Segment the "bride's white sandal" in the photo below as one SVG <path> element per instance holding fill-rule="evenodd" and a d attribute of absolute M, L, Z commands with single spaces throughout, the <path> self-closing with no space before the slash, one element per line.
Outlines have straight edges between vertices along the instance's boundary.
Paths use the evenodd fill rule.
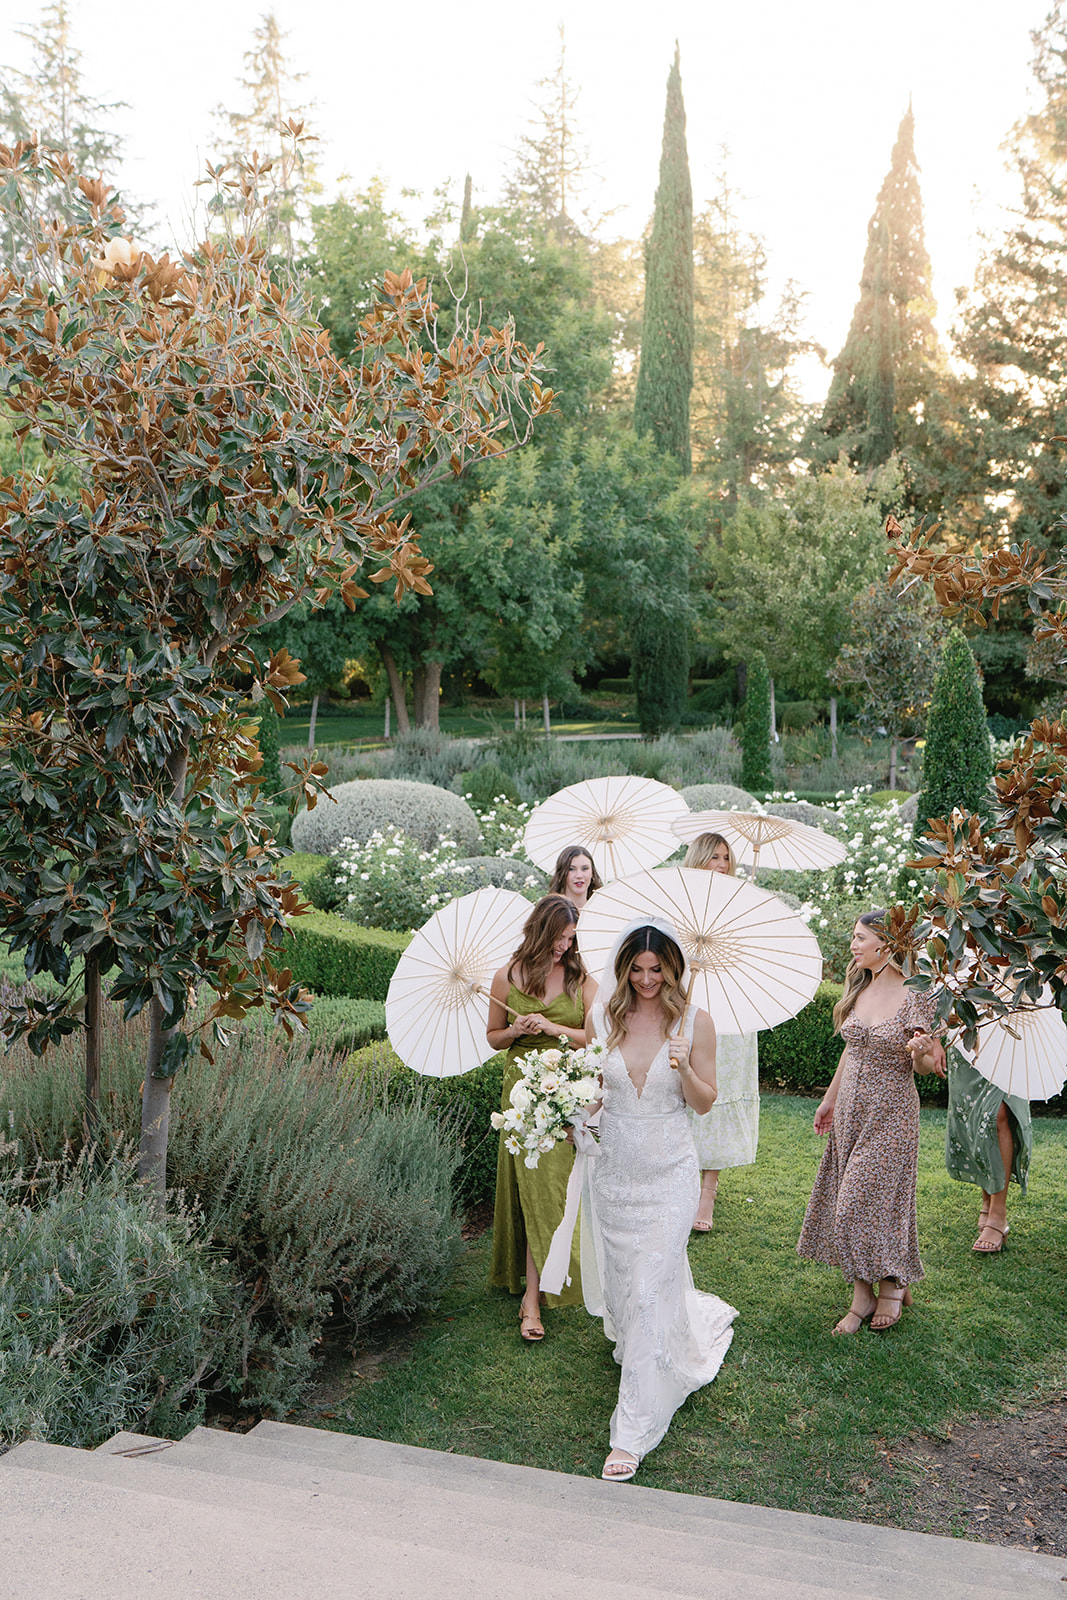
<path fill-rule="evenodd" d="M 617 1453 L 613 1450 L 605 1461 L 601 1475 L 602 1479 L 610 1481 L 626 1481 L 634 1477 L 640 1464 L 638 1458 L 634 1457 L 628 1452 Z"/>

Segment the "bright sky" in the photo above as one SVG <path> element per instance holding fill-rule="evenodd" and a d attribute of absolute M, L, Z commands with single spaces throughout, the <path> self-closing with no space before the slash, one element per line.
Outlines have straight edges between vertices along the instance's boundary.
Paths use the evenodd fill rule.
<path fill-rule="evenodd" d="M 748 5 L 702 0 L 626 8 L 614 0 L 560 0 L 556 7 L 502 5 L 499 0 L 406 0 L 404 5 L 349 5 L 337 0 L 275 0 L 292 65 L 308 74 L 300 91 L 315 104 L 312 123 L 323 140 L 322 171 L 329 187 L 345 172 L 358 184 L 381 173 L 397 200 L 401 187 L 431 192 L 473 174 L 476 199 L 493 200 L 541 78 L 555 68 L 558 22 L 565 24 L 569 76 L 581 89 L 577 120 L 601 181 L 597 209 L 619 208 L 614 231 L 637 236 L 651 212 L 657 176 L 666 80 L 676 37 L 680 43 L 691 169 L 697 206 L 712 193 L 721 145 L 728 145 L 735 188 L 746 197 L 741 220 L 766 238 L 775 283 L 792 277 L 808 292 L 806 332 L 835 354 L 844 340 L 856 296 L 868 220 L 910 94 L 941 327 L 949 326 L 955 288 L 972 278 L 979 228 L 995 221 L 995 200 L 1006 193 L 1000 144 L 1031 101 L 1030 31 L 1043 22 L 1049 0 L 859 0 L 751 0 Z M 182 0 L 181 6 L 132 6 L 125 0 L 71 0 L 86 88 L 95 98 L 130 102 L 115 121 L 127 138 L 127 183 L 156 202 L 175 236 L 186 237 L 194 181 L 212 150 L 212 107 L 239 104 L 236 80 L 267 0 Z M 6 0 L 0 31 L 0 62 L 27 67 L 28 49 L 15 30 L 37 21 L 38 0 Z"/>

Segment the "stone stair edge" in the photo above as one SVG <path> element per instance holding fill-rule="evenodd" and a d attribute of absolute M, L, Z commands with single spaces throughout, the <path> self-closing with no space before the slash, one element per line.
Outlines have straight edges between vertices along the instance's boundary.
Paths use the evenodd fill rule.
<path fill-rule="evenodd" d="M 405 1546 L 431 1559 L 437 1571 L 450 1562 L 462 1562 L 472 1592 L 482 1593 L 483 1578 L 503 1571 L 521 1578 L 516 1592 L 540 1597 L 555 1589 L 557 1574 L 566 1574 L 565 1592 L 578 1586 L 583 1595 L 632 1596 L 692 1597 L 696 1600 L 753 1600 L 754 1593 L 789 1600 L 837 1600 L 846 1592 L 852 1600 L 893 1600 L 900 1577 L 890 1573 L 888 1587 L 870 1588 L 861 1583 L 844 1590 L 836 1570 L 821 1580 L 794 1569 L 796 1559 L 783 1552 L 785 1572 L 754 1573 L 748 1550 L 738 1550 L 740 1564 L 709 1569 L 707 1562 L 660 1558 L 655 1550 L 646 1552 L 645 1565 L 661 1564 L 661 1574 L 636 1570 L 630 1554 L 612 1561 L 602 1546 L 580 1546 L 570 1540 L 546 1539 L 543 1565 L 531 1563 L 529 1541 L 511 1540 L 494 1548 L 479 1540 L 448 1546 L 371 1531 L 336 1519 L 335 1508 L 349 1509 L 350 1502 L 334 1502 L 329 1495 L 313 1494 L 303 1506 L 282 1505 L 265 1495 L 254 1505 L 220 1501 L 217 1477 L 200 1486 L 196 1468 L 161 1473 L 144 1464 L 122 1458 L 100 1459 L 97 1452 L 68 1451 L 58 1446 L 20 1446 L 33 1452 L 19 1467 L 26 1477 L 63 1484 L 68 1491 L 95 1492 L 98 1498 L 118 1497 L 119 1511 L 131 1496 L 143 1503 L 153 1498 L 167 1504 L 167 1527 L 188 1521 L 189 1508 L 244 1518 L 245 1538 L 261 1524 L 276 1531 L 283 1523 L 320 1545 L 350 1540 L 368 1566 L 398 1561 Z M 942 1589 L 945 1600 L 999 1600 L 1007 1591 L 969 1588 L 964 1591 Z"/>
<path fill-rule="evenodd" d="M 850 1545 L 859 1540 L 892 1546 L 897 1552 L 909 1542 L 927 1552 L 936 1543 L 949 1565 L 958 1566 L 961 1551 L 985 1552 L 994 1563 L 1011 1556 L 1019 1562 L 1059 1563 L 1067 1578 L 1067 1560 L 1035 1552 L 850 1519 L 661 1489 L 632 1483 L 625 1485 L 626 1497 L 642 1503 L 650 1519 L 654 1506 L 667 1506 L 684 1518 L 702 1521 L 712 1514 L 764 1530 L 775 1526 L 791 1534 L 803 1525 L 810 1537 L 823 1541 L 831 1538 Z M 356 1448 L 369 1446 L 381 1451 L 383 1458 L 423 1465 L 428 1457 L 444 1471 L 444 1464 L 455 1464 L 473 1476 L 514 1482 L 513 1474 L 527 1475 L 527 1481 L 556 1492 L 561 1479 L 576 1496 L 588 1495 L 599 1511 L 607 1501 L 614 1503 L 617 1485 L 605 1484 L 597 1477 L 558 1473 L 547 1469 L 407 1445 L 365 1436 L 274 1421 L 262 1421 L 246 1434 L 232 1436 L 247 1441 L 286 1439 L 294 1432 L 301 1437 L 290 1442 L 321 1454 L 349 1448 L 333 1441 L 349 1441 Z"/>
<path fill-rule="evenodd" d="M 1019 1577 L 1052 1576 L 1052 1568 L 1067 1574 L 1067 1563 L 1030 1552 L 885 1527 L 629 1485 L 606 1485 L 597 1480 L 439 1452 L 333 1432 L 275 1423 L 240 1435 L 201 1426 L 175 1443 L 121 1433 L 91 1454 L 100 1455 L 147 1443 L 169 1446 L 157 1454 L 124 1459 L 180 1467 L 183 1456 L 198 1473 L 230 1475 L 230 1462 L 249 1468 L 240 1474 L 246 1481 L 256 1481 L 251 1461 L 241 1462 L 242 1450 L 250 1443 L 257 1458 L 290 1467 L 293 1445 L 297 1445 L 300 1463 L 323 1473 L 339 1470 L 329 1458 L 338 1447 L 350 1455 L 369 1445 L 374 1453 L 403 1453 L 452 1476 L 463 1463 L 499 1469 L 510 1492 L 533 1486 L 551 1491 L 552 1509 L 560 1518 L 577 1519 L 591 1509 L 617 1533 L 621 1526 L 698 1539 L 721 1555 L 725 1544 L 749 1544 L 757 1534 L 765 1546 L 791 1548 L 810 1559 L 846 1556 L 853 1567 L 871 1569 L 892 1563 L 897 1571 L 918 1566 L 932 1576 L 935 1569 L 948 1569 L 955 1578 L 964 1566 L 982 1580 L 1013 1570 Z M 472 1499 L 471 1488 L 437 1481 L 431 1487 L 459 1508 Z M 361 1463 L 339 1469 L 349 1477 L 380 1483 L 380 1475 Z M 301 1493 L 301 1485 L 290 1481 L 272 1485 L 283 1492 Z M 307 1441 L 332 1445 L 332 1451 L 305 1449 Z M 281 1438 L 288 1450 L 281 1457 L 273 1447 Z M 351 1504 L 354 1496 L 331 1494 L 331 1498 Z M 480 1500 L 485 1500 L 484 1484 L 474 1485 Z M 390 1479 L 395 1491 L 408 1479 Z M 213 1450 L 226 1460 L 211 1460 Z M 569 1503 L 560 1504 L 561 1492 Z"/>

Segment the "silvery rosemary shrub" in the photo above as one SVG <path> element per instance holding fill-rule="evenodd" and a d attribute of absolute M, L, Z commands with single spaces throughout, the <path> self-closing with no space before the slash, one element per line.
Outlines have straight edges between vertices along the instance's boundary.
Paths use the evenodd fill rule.
<path fill-rule="evenodd" d="M 318 854 L 331 854 L 346 838 L 364 844 L 373 833 L 386 829 L 400 829 L 424 850 L 431 850 L 444 838 L 452 839 L 466 856 L 480 850 L 481 838 L 477 817 L 465 800 L 449 790 L 409 780 L 372 779 L 339 784 L 320 797 L 314 809 L 300 812 L 292 819 L 292 850 Z"/>

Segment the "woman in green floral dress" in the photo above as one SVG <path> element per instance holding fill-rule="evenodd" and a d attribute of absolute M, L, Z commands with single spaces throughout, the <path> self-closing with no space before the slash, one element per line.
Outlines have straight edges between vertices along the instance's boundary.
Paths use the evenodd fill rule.
<path fill-rule="evenodd" d="M 586 1042 L 585 1022 L 596 992 L 596 981 L 588 977 L 574 943 L 578 911 L 567 898 L 551 894 L 536 904 L 525 924 L 522 942 L 507 965 L 496 973 L 492 983 L 487 1038 L 495 1050 L 507 1049 L 509 1059 L 504 1074 L 501 1109 L 509 1110 L 511 1090 L 523 1072 L 518 1060 L 529 1052 L 557 1048 L 561 1040 L 581 1048 Z M 562 1219 L 574 1147 L 561 1141 L 532 1168 L 507 1150 L 502 1133 L 499 1146 L 490 1283 L 520 1296 L 520 1335 L 528 1342 L 538 1342 L 545 1336 L 540 1313 L 540 1274 L 555 1230 Z M 583 1303 L 578 1257 L 579 1233 L 575 1230 L 569 1282 L 559 1294 L 543 1296 L 548 1306 Z"/>
<path fill-rule="evenodd" d="M 946 1126 L 946 1168 L 955 1180 L 978 1185 L 982 1191 L 977 1238 L 972 1248 L 976 1253 L 998 1253 L 1009 1230 L 1006 1214 L 1007 1193 L 1013 1179 L 1025 1194 L 1032 1141 L 1029 1102 L 1007 1094 L 984 1078 L 958 1044 L 948 1050 L 949 1107 Z"/>

